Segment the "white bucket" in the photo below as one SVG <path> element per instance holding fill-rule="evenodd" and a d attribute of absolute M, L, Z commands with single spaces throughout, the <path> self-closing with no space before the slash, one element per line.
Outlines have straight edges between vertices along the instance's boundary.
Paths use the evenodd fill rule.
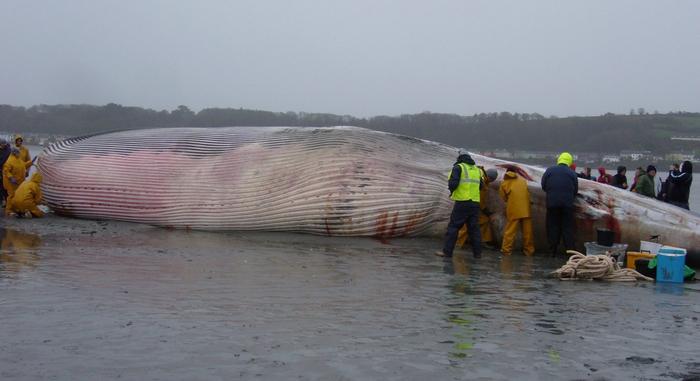
<path fill-rule="evenodd" d="M 658 243 L 647 241 L 640 241 L 640 252 L 647 252 L 652 254 L 657 255 L 659 250 L 663 247 L 663 245 Z"/>

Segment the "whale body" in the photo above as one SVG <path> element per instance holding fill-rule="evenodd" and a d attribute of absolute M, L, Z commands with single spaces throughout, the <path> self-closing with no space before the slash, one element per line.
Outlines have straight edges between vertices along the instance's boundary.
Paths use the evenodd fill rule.
<path fill-rule="evenodd" d="M 458 154 L 457 148 L 430 141 L 354 127 L 229 127 L 225 128 L 168 128 L 125 131 L 70 139 L 51 145 L 40 156 L 39 169 L 43 176 L 42 188 L 46 203 L 58 214 L 82 218 L 122 220 L 183 229 L 285 231 L 337 236 L 370 236 L 382 238 L 425 235 L 444 236 L 452 205 L 447 187 L 447 177 Z M 683 209 L 610 186 L 580 179 L 576 207 L 576 238 L 578 247 L 585 241 L 594 241 L 597 227 L 614 230 L 618 242 L 627 242 L 632 250 L 639 247 L 639 241 L 658 235 L 665 244 L 688 248 L 691 254 L 700 253 L 700 217 Z M 529 181 L 537 250 L 546 250 L 545 219 L 545 195 L 540 186 L 542 168 L 471 154 L 478 165 L 499 170 L 499 180 L 507 168 L 513 168 Z M 489 184 L 489 208 L 494 212 L 490 220 L 498 240 L 505 224 L 504 205 L 498 196 L 500 180 Z"/>

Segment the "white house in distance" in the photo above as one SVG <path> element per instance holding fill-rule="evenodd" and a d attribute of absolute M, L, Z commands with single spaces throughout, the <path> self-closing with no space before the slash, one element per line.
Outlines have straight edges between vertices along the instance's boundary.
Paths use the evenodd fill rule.
<path fill-rule="evenodd" d="M 684 161 L 694 161 L 695 159 L 695 155 L 693 154 L 683 153 L 679 153 L 675 152 L 677 153 L 670 153 L 665 156 L 665 159 L 669 161 L 681 162 Z"/>
<path fill-rule="evenodd" d="M 624 150 L 620 152 L 620 159 L 624 160 L 639 161 L 643 159 L 651 157 L 652 154 L 651 151 L 641 150 Z"/>
<path fill-rule="evenodd" d="M 619 163 L 620 161 L 620 157 L 619 155 L 611 154 L 605 154 L 604 156 L 603 154 L 602 161 L 604 163 Z"/>

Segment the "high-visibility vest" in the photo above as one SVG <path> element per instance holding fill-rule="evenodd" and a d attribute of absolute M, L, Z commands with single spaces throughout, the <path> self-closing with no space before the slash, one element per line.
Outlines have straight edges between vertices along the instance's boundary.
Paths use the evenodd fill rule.
<path fill-rule="evenodd" d="M 460 182 L 458 186 L 450 196 L 451 199 L 457 201 L 469 201 L 480 202 L 480 186 L 481 176 L 479 168 L 474 165 L 469 165 L 465 163 L 458 163 L 461 169 Z"/>

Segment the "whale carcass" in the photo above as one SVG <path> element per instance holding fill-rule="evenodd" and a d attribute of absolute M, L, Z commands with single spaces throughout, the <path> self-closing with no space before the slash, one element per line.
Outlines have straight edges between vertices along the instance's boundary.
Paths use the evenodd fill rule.
<path fill-rule="evenodd" d="M 253 230 L 301 232 L 324 235 L 389 237 L 444 234 L 451 208 L 446 180 L 458 152 L 456 148 L 434 142 L 354 127 L 232 127 L 228 128 L 176 128 L 124 131 L 62 141 L 47 148 L 40 158 L 40 170 L 45 178 L 42 186 L 47 204 L 57 213 L 81 218 L 122 220 L 169 227 L 210 230 Z M 591 181 L 580 180 L 577 202 L 577 243 L 594 239 L 596 228 L 605 227 L 615 231 L 619 240 L 635 247 L 641 240 L 658 234 L 665 243 L 700 251 L 700 217 L 674 206 Z M 492 168 L 515 168 L 530 181 L 537 249 L 546 249 L 544 194 L 538 185 L 544 169 L 472 154 L 477 164 Z M 496 211 L 492 219 L 495 233 L 502 231 L 504 207 L 497 194 L 498 181 L 490 185 L 490 209 Z"/>

